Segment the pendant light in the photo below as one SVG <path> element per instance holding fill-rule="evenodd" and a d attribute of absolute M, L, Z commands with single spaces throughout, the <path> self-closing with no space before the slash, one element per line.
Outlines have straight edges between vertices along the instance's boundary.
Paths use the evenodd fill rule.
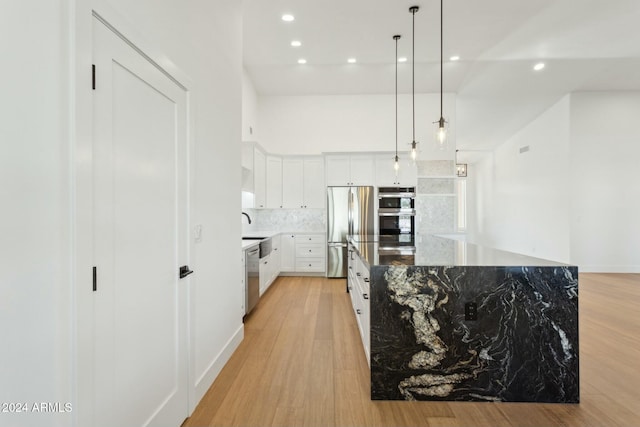
<path fill-rule="evenodd" d="M 418 12 L 419 8 L 418 6 L 413 6 L 408 9 L 412 14 L 412 132 L 411 155 L 412 161 L 415 162 L 417 158 L 417 142 L 415 136 L 415 13 Z"/>
<path fill-rule="evenodd" d="M 398 144 L 398 40 L 402 37 L 399 35 L 394 35 L 393 38 L 395 41 L 395 104 L 395 147 L 394 168 L 396 175 L 396 177 L 399 170 Z"/>
<path fill-rule="evenodd" d="M 436 132 L 436 140 L 437 144 L 440 149 L 444 149 L 446 145 L 447 135 L 447 122 L 443 116 L 443 0 L 440 0 L 440 117 L 438 121 L 434 122 L 438 124 Z"/>

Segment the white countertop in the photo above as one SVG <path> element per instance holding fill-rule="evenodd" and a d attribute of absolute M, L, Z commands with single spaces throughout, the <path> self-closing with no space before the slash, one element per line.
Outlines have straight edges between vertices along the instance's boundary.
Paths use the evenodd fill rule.
<path fill-rule="evenodd" d="M 249 231 L 242 234 L 242 237 L 259 237 L 270 238 L 282 234 L 325 234 L 325 231 L 292 231 L 288 230 L 284 231 L 263 230 L 259 231 Z M 261 240 L 242 240 L 242 244 L 241 249 L 244 250 L 257 246 Z"/>
<path fill-rule="evenodd" d="M 271 231 L 267 230 L 265 231 L 254 231 L 243 233 L 241 237 L 259 237 L 270 238 L 280 234 L 280 231 Z M 260 240 L 242 240 L 242 251 L 259 245 Z"/>

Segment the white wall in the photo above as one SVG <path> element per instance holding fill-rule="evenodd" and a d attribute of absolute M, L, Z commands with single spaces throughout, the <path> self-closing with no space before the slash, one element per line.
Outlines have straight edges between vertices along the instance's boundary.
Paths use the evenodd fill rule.
<path fill-rule="evenodd" d="M 640 127 L 636 124 L 640 113 L 640 92 L 592 92 L 567 95 L 517 134 L 480 161 L 469 166 L 469 239 L 474 242 L 535 256 L 578 265 L 581 272 L 640 272 L 640 225 L 637 220 L 640 209 L 640 189 L 636 172 L 640 166 Z M 530 146 L 530 152 L 519 154 L 519 148 Z"/>
<path fill-rule="evenodd" d="M 73 208 L 91 203 L 81 198 L 87 183 L 74 178 L 86 176 L 91 157 L 77 147 L 90 145 L 90 134 L 76 118 L 91 120 L 89 80 L 91 59 L 91 4 L 102 5 L 116 12 L 191 80 L 192 136 L 190 222 L 203 225 L 203 242 L 191 245 L 191 266 L 196 272 L 191 279 L 191 395 L 197 404 L 242 334 L 240 271 L 240 169 L 242 59 L 241 48 L 241 4 L 232 0 L 214 2 L 162 0 L 97 0 L 93 2 L 59 0 L 48 2 L 3 2 L 0 19 L 5 37 L 0 38 L 5 64 L 1 89 L 0 162 L 2 276 L 0 280 L 0 330 L 3 339 L 0 357 L 0 402 L 72 402 L 74 413 L 0 415 L 0 424 L 25 426 L 90 425 L 91 378 L 90 342 L 85 340 L 91 324 L 75 324 L 76 316 L 91 314 L 91 301 L 86 299 L 90 268 L 85 221 Z M 225 211 L 220 210 L 219 200 L 225 200 Z M 75 350 L 84 357 L 77 360 Z"/>
<path fill-rule="evenodd" d="M 323 96 L 260 96 L 258 100 L 258 113 L 260 120 L 260 143 L 267 151 L 280 154 L 318 154 L 324 152 L 375 151 L 393 151 L 395 147 L 395 95 L 325 95 Z M 435 133 L 436 125 L 432 123 L 438 119 L 440 105 L 439 94 L 417 94 L 415 98 L 416 120 L 416 138 L 421 144 L 421 158 L 429 160 L 438 159 L 453 159 L 453 152 L 455 145 L 455 95 L 445 93 L 444 104 L 444 115 L 450 122 L 450 143 L 448 152 L 441 152 L 435 148 Z M 411 95 L 398 95 L 398 151 L 409 151 L 412 138 L 412 110 Z"/>
<path fill-rule="evenodd" d="M 593 92 L 573 94 L 571 98 L 571 163 L 572 167 L 571 244 L 572 261 L 580 266 L 582 271 L 617 272 L 640 272 L 640 177 L 640 128 L 638 120 L 640 116 L 640 92 Z"/>
<path fill-rule="evenodd" d="M 0 6 L 1 47 L 3 62 L 0 114 L 0 268 L 0 335 L 2 339 L 0 354 L 0 402 L 72 402 L 71 365 L 72 252 L 70 228 L 71 214 L 71 168 L 68 112 L 69 108 L 68 43 L 68 3 L 64 1 L 44 2 L 2 2 Z M 54 418 L 49 415 L 0 413 L 0 425 L 68 425 L 71 419 L 68 414 L 60 414 Z"/>
<path fill-rule="evenodd" d="M 543 258 L 566 262 L 570 261 L 569 244 L 570 225 L 569 220 L 570 197 L 568 177 L 569 147 L 569 97 L 565 97 L 478 163 L 471 165 L 468 172 L 468 192 L 472 194 L 469 203 L 469 240 L 480 244 Z M 528 147 L 530 151 L 519 153 L 522 147 Z"/>

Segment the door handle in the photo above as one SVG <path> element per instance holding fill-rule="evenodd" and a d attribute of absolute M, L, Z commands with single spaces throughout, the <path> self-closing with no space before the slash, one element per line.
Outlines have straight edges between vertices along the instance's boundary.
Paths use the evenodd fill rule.
<path fill-rule="evenodd" d="M 188 266 L 186 264 L 185 266 L 181 266 L 179 269 L 179 277 L 180 279 L 184 278 L 189 275 L 193 273 L 195 271 L 190 270 Z"/>

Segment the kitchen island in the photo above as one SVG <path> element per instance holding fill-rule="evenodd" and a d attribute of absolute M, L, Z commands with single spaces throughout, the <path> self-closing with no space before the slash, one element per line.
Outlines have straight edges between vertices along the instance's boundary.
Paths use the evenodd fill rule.
<path fill-rule="evenodd" d="M 351 292 L 362 292 L 368 306 L 360 306 L 357 311 L 367 310 L 361 329 L 370 329 L 363 336 L 371 367 L 371 399 L 378 400 L 505 401 L 579 403 L 578 300 L 578 267 L 478 246 L 461 241 L 430 236 L 404 242 L 383 236 L 351 238 L 351 250 L 361 277 L 366 274 L 366 280 L 353 285 Z"/>

